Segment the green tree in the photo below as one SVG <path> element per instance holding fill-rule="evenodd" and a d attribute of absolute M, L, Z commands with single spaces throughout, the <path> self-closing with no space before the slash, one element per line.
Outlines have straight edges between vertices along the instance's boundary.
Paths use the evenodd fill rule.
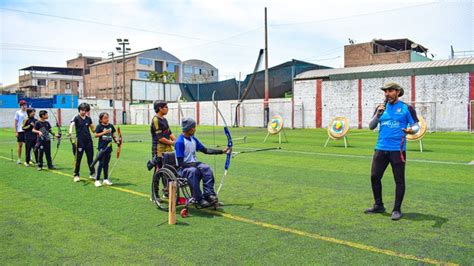
<path fill-rule="evenodd" d="M 176 73 L 172 73 L 167 71 L 163 71 L 161 74 L 155 71 L 151 71 L 147 76 L 150 81 L 158 82 L 167 84 L 176 82 L 177 77 Z"/>

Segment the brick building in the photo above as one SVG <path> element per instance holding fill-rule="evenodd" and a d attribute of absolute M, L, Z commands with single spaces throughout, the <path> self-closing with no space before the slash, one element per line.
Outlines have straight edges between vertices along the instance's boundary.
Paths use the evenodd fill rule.
<path fill-rule="evenodd" d="M 427 56 L 428 48 L 414 42 L 408 39 L 380 40 L 375 39 L 370 42 L 364 43 L 346 45 L 344 48 L 344 67 L 353 67 L 369 65 L 413 62 L 426 61 L 431 61 Z"/>
<path fill-rule="evenodd" d="M 19 70 L 19 91 L 23 92 L 26 97 L 47 97 L 58 94 L 78 94 L 81 98 L 83 91 L 83 69 L 58 67 L 40 66 L 30 66 Z"/>
<path fill-rule="evenodd" d="M 182 63 L 178 58 L 159 47 L 142 51 L 132 53 L 125 55 L 125 90 L 126 100 L 130 100 L 130 96 L 132 80 L 148 80 L 149 73 L 153 71 L 160 73 L 165 71 L 176 74 L 176 82 L 182 82 Z M 115 100 L 121 100 L 123 92 L 123 60 L 121 55 L 120 56 L 97 62 L 89 66 L 89 72 L 84 76 L 85 90 L 84 97 L 95 97 L 98 99 L 113 99 L 115 87 Z"/>

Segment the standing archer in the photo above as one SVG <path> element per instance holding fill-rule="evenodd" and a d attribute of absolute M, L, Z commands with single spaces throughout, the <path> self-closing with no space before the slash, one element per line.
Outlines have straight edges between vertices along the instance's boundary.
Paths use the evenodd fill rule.
<path fill-rule="evenodd" d="M 98 187 L 102 186 L 100 180 L 100 176 L 103 169 L 104 178 L 103 185 L 112 185 L 112 182 L 108 179 L 109 169 L 109 165 L 111 157 L 112 149 L 112 141 L 117 143 L 115 135 L 116 130 L 114 126 L 109 123 L 109 115 L 104 112 L 99 114 L 99 123 L 95 130 L 94 137 L 99 138 L 98 145 L 98 154 L 96 159 L 99 163 L 96 177 L 95 186 Z"/>
<path fill-rule="evenodd" d="M 24 143 L 25 142 L 24 137 L 24 132 L 22 128 L 23 122 L 27 117 L 26 108 L 27 110 L 27 105 L 26 101 L 22 100 L 20 100 L 19 104 L 21 109 L 15 112 L 14 123 L 15 135 L 17 139 L 18 146 L 17 149 L 17 153 L 18 157 L 17 164 L 21 164 L 21 150 Z"/>
<path fill-rule="evenodd" d="M 94 132 L 95 130 L 93 123 L 90 117 L 85 114 L 90 112 L 90 105 L 86 103 L 81 103 L 78 107 L 78 111 L 79 113 L 71 122 L 68 133 L 69 137 L 71 136 L 73 128 L 75 128 L 76 134 L 76 150 L 75 155 L 76 159 L 75 161 L 74 178 L 74 182 L 80 182 L 80 166 L 83 154 L 86 153 L 90 174 L 90 179 L 95 179 L 95 171 L 94 167 L 91 167 L 94 158 L 93 157 L 94 152 L 93 149 L 93 143 L 91 135 L 91 131 Z"/>
<path fill-rule="evenodd" d="M 170 128 L 167 120 L 165 117 L 169 111 L 167 103 L 163 101 L 154 101 L 154 109 L 156 113 L 151 122 L 150 128 L 152 139 L 152 156 L 157 162 L 158 169 L 162 167 L 162 156 L 163 152 L 172 152 L 176 139 Z"/>
<path fill-rule="evenodd" d="M 37 137 L 33 130 L 35 126 L 37 119 L 35 118 L 35 114 L 36 110 L 32 108 L 29 108 L 25 111 L 27 112 L 28 118 L 24 120 L 23 125 L 22 127 L 25 133 L 26 157 L 24 165 L 28 167 L 33 164 L 31 161 L 31 152 L 34 152 L 35 162 L 38 163 L 38 151 L 36 147 L 37 141 Z"/>
<path fill-rule="evenodd" d="M 382 187 L 381 180 L 388 165 L 390 163 L 396 184 L 395 197 L 395 202 L 391 217 L 392 220 L 399 220 L 402 216 L 401 207 L 405 192 L 405 174 L 406 138 L 406 134 L 413 134 L 418 132 L 419 128 L 417 115 L 413 107 L 399 100 L 404 93 L 403 89 L 398 83 L 392 82 L 388 82 L 381 88 L 384 92 L 385 96 L 385 104 L 379 105 L 375 111 L 374 115 L 369 124 L 369 128 L 373 130 L 379 125 L 380 127 L 378 138 L 372 162 L 371 175 L 371 182 L 373 194 L 375 202 L 372 208 L 367 209 L 364 213 L 382 213 L 386 211 L 382 200 Z"/>
<path fill-rule="evenodd" d="M 38 171 L 42 170 L 43 164 L 43 157 L 45 154 L 47 162 L 48 169 L 55 169 L 52 163 L 51 152 L 51 147 L 50 134 L 56 137 L 59 137 L 59 134 L 54 134 L 51 127 L 50 123 L 47 121 L 48 117 L 48 112 L 45 110 L 41 110 L 39 113 L 39 119 L 40 120 L 36 121 L 34 129 L 32 131 L 38 135 L 38 142 L 37 144 L 39 148 L 38 165 Z"/>

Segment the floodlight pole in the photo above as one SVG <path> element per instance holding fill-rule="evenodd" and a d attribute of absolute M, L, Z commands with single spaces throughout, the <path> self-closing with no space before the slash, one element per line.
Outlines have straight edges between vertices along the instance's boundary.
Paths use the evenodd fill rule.
<path fill-rule="evenodd" d="M 263 127 L 266 127 L 269 121 L 269 84 L 268 63 L 268 39 L 267 18 L 267 8 L 265 7 L 264 15 L 265 25 L 265 69 L 264 76 L 265 80 L 264 91 L 264 123 Z"/>
<path fill-rule="evenodd" d="M 116 124 L 116 110 L 115 106 L 116 94 L 116 90 L 115 85 L 116 87 L 115 80 L 116 76 L 115 75 L 115 65 L 114 56 L 114 52 L 111 52 L 107 55 L 111 56 L 112 60 L 112 98 L 113 116 L 113 123 Z"/>
<path fill-rule="evenodd" d="M 123 47 L 118 47 L 116 48 L 119 53 L 122 53 L 123 74 L 122 98 L 122 123 L 126 125 L 126 93 L 125 86 L 126 78 L 125 76 L 126 72 L 126 67 L 125 56 L 130 50 L 130 48 L 126 48 L 126 45 L 129 45 L 128 39 L 117 39 L 117 43 Z"/>

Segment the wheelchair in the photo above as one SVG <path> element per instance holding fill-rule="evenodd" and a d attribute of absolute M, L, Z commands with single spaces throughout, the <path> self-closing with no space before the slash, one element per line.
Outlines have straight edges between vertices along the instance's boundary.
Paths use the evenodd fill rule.
<path fill-rule="evenodd" d="M 180 176 L 178 172 L 179 168 L 174 152 L 165 152 L 162 156 L 162 167 L 154 172 L 151 186 L 152 192 L 152 200 L 160 210 L 167 211 L 169 210 L 169 206 L 168 183 L 175 180 L 177 185 L 176 194 L 176 206 L 184 206 L 180 213 L 183 218 L 188 216 L 188 207 L 193 204 L 198 210 L 200 207 L 193 196 L 193 188 L 186 178 Z M 217 209 L 218 205 L 213 205 L 214 209 Z"/>

